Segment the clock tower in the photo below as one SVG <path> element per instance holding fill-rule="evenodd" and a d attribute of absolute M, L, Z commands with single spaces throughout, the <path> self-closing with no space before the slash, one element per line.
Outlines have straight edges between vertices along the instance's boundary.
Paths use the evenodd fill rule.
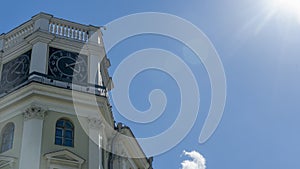
<path fill-rule="evenodd" d="M 121 134 L 134 138 L 131 129 L 121 123 L 115 124 L 107 93 L 112 89 L 113 84 L 108 72 L 110 62 L 107 57 L 103 43 L 100 27 L 76 23 L 55 17 L 44 13 L 40 13 L 18 27 L 5 34 L 0 34 L 0 169 L 124 169 L 136 169 L 140 168 L 147 169 L 152 168 L 152 158 L 147 158 L 135 139 L 121 140 L 117 136 Z"/>

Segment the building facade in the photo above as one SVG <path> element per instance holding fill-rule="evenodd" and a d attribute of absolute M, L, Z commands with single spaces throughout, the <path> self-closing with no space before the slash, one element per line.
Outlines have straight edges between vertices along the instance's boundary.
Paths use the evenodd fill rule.
<path fill-rule="evenodd" d="M 89 25 L 84 25 L 57 18 L 45 13 L 40 13 L 21 25 L 7 33 L 0 35 L 0 141 L 0 169 L 147 169 L 152 168 L 152 158 L 147 158 L 131 132 L 130 128 L 120 123 L 115 124 L 107 94 L 112 88 L 112 80 L 107 71 L 110 65 L 104 48 L 100 28 Z M 118 135 L 128 136 L 128 139 L 122 138 Z"/>

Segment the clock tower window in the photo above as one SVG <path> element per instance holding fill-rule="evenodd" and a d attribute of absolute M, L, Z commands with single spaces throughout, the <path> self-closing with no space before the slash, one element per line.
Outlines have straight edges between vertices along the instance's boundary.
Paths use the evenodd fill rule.
<path fill-rule="evenodd" d="M 74 126 L 72 122 L 66 119 L 58 119 L 56 123 L 55 140 L 55 144 L 58 145 L 66 146 L 70 147 L 74 147 Z"/>

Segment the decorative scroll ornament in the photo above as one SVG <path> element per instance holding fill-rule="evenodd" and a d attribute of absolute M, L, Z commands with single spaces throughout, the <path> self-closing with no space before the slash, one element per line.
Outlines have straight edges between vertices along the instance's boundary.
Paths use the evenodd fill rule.
<path fill-rule="evenodd" d="M 98 118 L 88 118 L 89 127 L 95 129 L 104 129 L 104 127 L 103 120 L 102 120 Z"/>
<path fill-rule="evenodd" d="M 25 109 L 24 116 L 24 120 L 27 121 L 25 120 L 36 119 L 41 119 L 43 120 L 45 116 L 46 109 L 42 107 L 34 105 L 31 105 L 31 106 Z"/>

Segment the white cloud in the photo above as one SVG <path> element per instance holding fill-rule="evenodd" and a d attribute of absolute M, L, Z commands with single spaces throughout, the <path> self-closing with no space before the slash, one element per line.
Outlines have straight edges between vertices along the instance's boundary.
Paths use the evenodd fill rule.
<path fill-rule="evenodd" d="M 181 169 L 206 169 L 205 162 L 206 164 L 206 161 L 204 157 L 199 153 L 197 151 L 193 151 L 189 152 L 183 151 L 183 154 L 186 156 L 188 156 L 193 159 L 191 160 L 186 160 L 181 163 L 182 167 Z"/>

